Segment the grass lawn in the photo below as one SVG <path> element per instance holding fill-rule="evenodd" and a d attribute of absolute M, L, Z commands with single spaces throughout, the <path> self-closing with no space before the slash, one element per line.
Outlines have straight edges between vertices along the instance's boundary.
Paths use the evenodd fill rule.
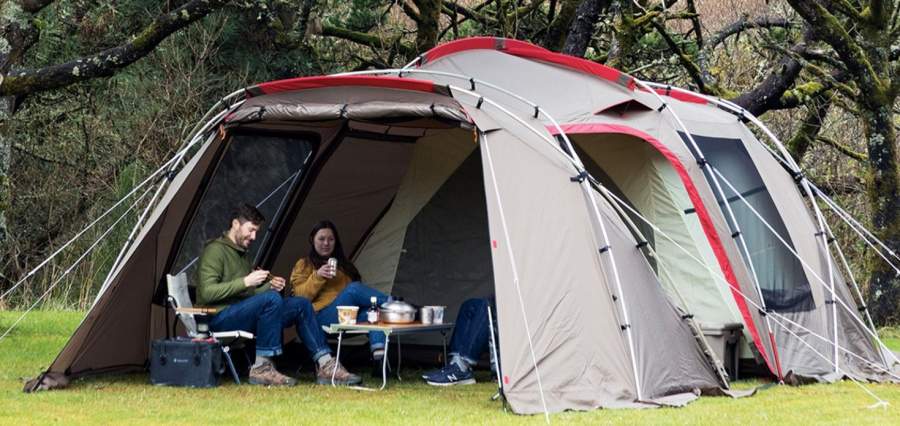
<path fill-rule="evenodd" d="M 250 386 L 237 386 L 223 379 L 223 386 L 212 389 L 192 389 L 157 387 L 149 385 L 145 374 L 76 381 L 67 390 L 22 394 L 23 379 L 33 377 L 49 364 L 82 318 L 82 312 L 32 312 L 0 346 L 0 424 L 62 423 L 71 424 L 127 423 L 131 424 L 190 423 L 315 424 L 319 425 L 403 423 L 412 424 L 484 424 L 543 424 L 543 416 L 520 416 L 504 411 L 500 403 L 489 400 L 496 386 L 485 376 L 478 376 L 478 385 L 447 388 L 432 388 L 415 379 L 414 371 L 408 371 L 408 378 L 401 383 L 393 380 L 384 392 L 366 392 L 312 385 L 308 380 L 296 387 L 272 389 Z M 752 397 L 736 400 L 719 397 L 704 397 L 684 408 L 637 410 L 597 410 L 589 412 L 569 412 L 551 415 L 554 423 L 703 424 L 823 423 L 900 424 L 900 385 L 865 385 L 874 393 L 892 404 L 886 408 L 868 409 L 874 400 L 851 381 L 836 384 L 797 387 L 777 386 L 766 389 Z M 0 312 L 0 329 L 6 330 L 19 314 L 14 312 Z M 893 334 L 887 341 L 892 348 L 900 350 L 900 338 Z M 740 381 L 734 387 L 747 388 L 760 383 Z"/>

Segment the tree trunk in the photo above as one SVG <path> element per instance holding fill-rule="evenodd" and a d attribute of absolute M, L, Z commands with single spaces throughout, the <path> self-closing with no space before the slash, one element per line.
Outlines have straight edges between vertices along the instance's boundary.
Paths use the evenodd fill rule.
<path fill-rule="evenodd" d="M 570 27 L 562 52 L 569 55 L 580 57 L 584 56 L 592 38 L 595 26 L 602 12 L 610 6 L 611 0 L 584 0 L 578 7 L 575 14 L 575 18 Z"/>
<path fill-rule="evenodd" d="M 420 54 L 429 50 L 437 44 L 439 32 L 440 15 L 442 7 L 442 0 L 415 0 L 415 4 L 418 9 L 420 20 L 417 24 L 416 41 L 416 48 Z"/>
<path fill-rule="evenodd" d="M 866 179 L 868 200 L 871 208 L 872 225 L 877 236 L 895 252 L 900 252 L 900 185 L 898 185 L 898 175 L 896 149 L 896 137 L 891 106 L 895 99 L 892 95 L 889 99 L 884 99 L 885 104 L 876 110 L 864 112 L 866 120 L 865 127 L 869 165 L 869 173 Z M 897 324 L 900 320 L 900 311 L 897 306 L 900 302 L 900 285 L 896 272 L 878 256 L 873 254 L 870 260 L 871 272 L 868 288 L 870 312 L 875 322 L 882 325 Z"/>
<path fill-rule="evenodd" d="M 544 38 L 543 46 L 548 49 L 554 51 L 560 51 L 564 46 L 567 36 L 567 31 L 571 25 L 576 16 L 577 9 L 579 8 L 579 0 L 564 0 L 559 12 L 552 21 Z"/>

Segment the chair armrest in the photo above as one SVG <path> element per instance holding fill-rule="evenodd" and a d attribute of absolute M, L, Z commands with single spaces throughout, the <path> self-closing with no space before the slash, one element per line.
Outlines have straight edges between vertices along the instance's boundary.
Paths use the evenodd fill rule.
<path fill-rule="evenodd" d="M 218 308 L 197 307 L 192 307 L 190 308 L 176 308 L 175 312 L 179 314 L 198 315 L 213 315 L 219 312 Z"/>

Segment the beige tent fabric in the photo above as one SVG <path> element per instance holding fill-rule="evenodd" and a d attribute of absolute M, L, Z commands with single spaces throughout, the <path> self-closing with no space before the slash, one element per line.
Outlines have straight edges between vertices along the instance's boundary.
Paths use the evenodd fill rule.
<path fill-rule="evenodd" d="M 375 227 L 359 251 L 354 262 L 367 283 L 384 292 L 390 293 L 396 274 L 407 226 L 438 189 L 476 147 L 471 130 L 458 129 L 419 139 L 415 145 L 410 165 L 400 184 L 391 207 Z"/>
<path fill-rule="evenodd" d="M 288 276 L 296 261 L 307 255 L 310 249 L 309 232 L 313 225 L 323 219 L 331 220 L 338 228 L 345 251 L 349 257 L 366 233 L 389 205 L 406 172 L 415 144 L 347 138 L 334 142 L 338 145 L 333 154 L 321 159 L 322 166 L 300 209 L 291 222 L 272 268 L 275 273 Z"/>
<path fill-rule="evenodd" d="M 538 413 L 542 411 L 541 387 L 550 412 L 566 409 L 588 409 L 600 406 L 627 406 L 637 398 L 627 349 L 614 311 L 600 260 L 595 254 L 598 247 L 586 209 L 572 206 L 584 206 L 584 197 L 579 186 L 567 181 L 573 170 L 545 146 L 524 143 L 503 129 L 483 136 L 481 145 L 492 248 L 505 396 L 517 412 Z"/>
<path fill-rule="evenodd" d="M 692 207 L 682 184 L 667 161 L 651 146 L 642 140 L 622 134 L 589 135 L 571 135 L 572 140 L 586 152 L 613 180 L 638 211 L 675 242 L 661 236 L 654 239 L 660 280 L 676 302 L 683 298 L 686 303 L 685 310 L 691 312 L 704 322 L 719 324 L 742 321 L 730 294 L 721 293 L 721 279 L 711 275 L 710 268 L 721 276 L 716 262 L 703 235 L 693 233 L 692 229 L 700 229 L 695 215 L 685 215 L 685 210 Z M 691 261 L 678 246 L 688 249 L 694 257 L 712 261 L 704 265 Z"/>
<path fill-rule="evenodd" d="M 616 85 L 597 84 L 599 78 L 556 66 L 517 57 L 493 50 L 476 50 L 440 58 L 427 64 L 423 69 L 453 73 L 474 77 L 535 101 L 551 115 L 561 122 L 577 121 L 590 116 L 594 112 L 633 98 L 626 88 Z M 497 100 L 516 113 L 527 117 L 533 114 L 532 109 L 502 92 L 483 85 L 476 85 L 477 92 L 488 98 Z M 438 75 L 411 73 L 414 78 L 425 78 L 469 89 L 469 81 Z M 591 110 L 578 108 L 585 105 L 591 105 Z"/>
<path fill-rule="evenodd" d="M 164 325 L 159 322 L 161 311 L 151 306 L 150 302 L 158 283 L 155 279 L 160 259 L 159 253 L 173 243 L 172 232 L 165 231 L 177 227 L 190 200 L 199 187 L 206 170 L 210 165 L 222 140 L 215 138 L 204 144 L 188 163 L 174 178 L 157 206 L 148 217 L 147 224 L 136 237 L 136 242 L 124 257 L 109 286 L 97 301 L 49 368 L 50 372 L 61 373 L 75 377 L 111 369 L 122 370 L 143 369 L 149 348 L 148 342 L 164 334 Z"/>

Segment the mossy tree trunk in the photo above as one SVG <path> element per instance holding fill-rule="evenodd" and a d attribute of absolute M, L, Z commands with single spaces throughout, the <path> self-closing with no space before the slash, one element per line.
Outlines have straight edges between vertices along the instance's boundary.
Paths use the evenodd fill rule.
<path fill-rule="evenodd" d="M 871 222 L 876 235 L 895 251 L 900 252 L 900 182 L 898 174 L 897 144 L 893 109 L 900 86 L 899 65 L 891 62 L 890 51 L 897 39 L 898 29 L 892 19 L 896 6 L 893 1 L 872 0 L 858 3 L 802 0 L 788 0 L 793 9 L 801 15 L 817 38 L 832 48 L 850 75 L 858 91 L 856 99 L 863 125 L 867 151 L 866 174 L 867 197 L 871 214 Z M 880 324 L 890 324 L 900 321 L 900 311 L 896 308 L 900 302 L 900 282 L 893 269 L 873 254 L 870 263 L 868 302 L 873 319 Z"/>

